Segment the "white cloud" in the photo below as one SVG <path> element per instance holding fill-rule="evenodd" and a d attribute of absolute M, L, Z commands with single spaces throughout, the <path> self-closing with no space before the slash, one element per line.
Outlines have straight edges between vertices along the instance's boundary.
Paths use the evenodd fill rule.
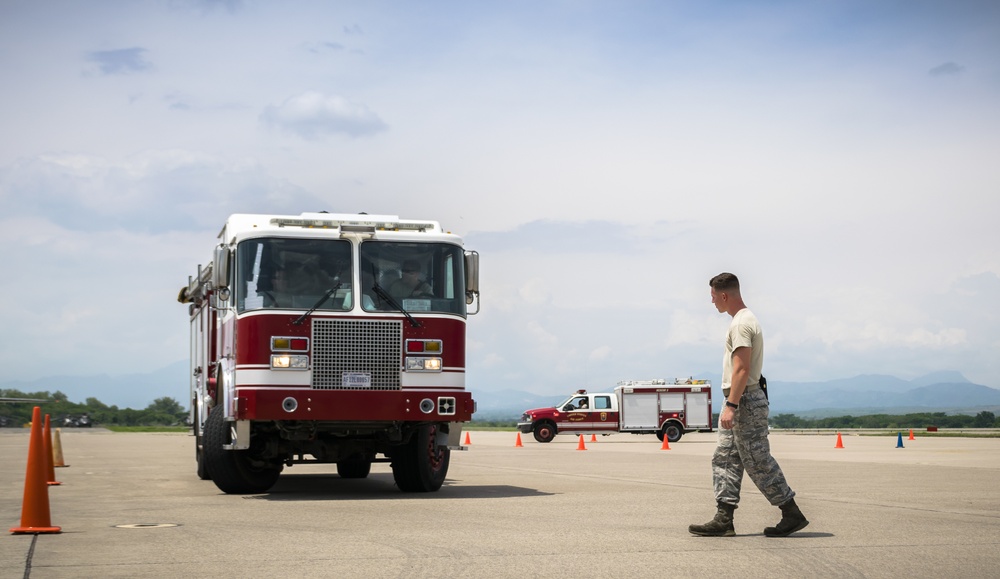
<path fill-rule="evenodd" d="M 339 133 L 355 137 L 370 135 L 386 130 L 387 126 L 379 117 L 365 105 L 351 102 L 339 95 L 326 95 L 316 91 L 308 91 L 287 99 L 278 106 L 270 105 L 265 108 L 260 117 L 261 121 L 265 124 L 299 136 L 305 139 L 314 139 Z"/>

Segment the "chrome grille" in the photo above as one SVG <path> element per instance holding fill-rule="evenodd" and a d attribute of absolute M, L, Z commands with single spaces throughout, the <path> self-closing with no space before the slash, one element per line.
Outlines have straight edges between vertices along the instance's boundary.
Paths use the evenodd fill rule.
<path fill-rule="evenodd" d="M 382 390 L 399 390 L 402 354 L 402 323 L 394 321 L 381 321 L 333 319 L 314 319 L 312 327 L 312 388 L 317 389 L 336 390 L 359 389 Z M 359 388 L 355 386 L 344 386 L 344 373 L 365 374 L 370 375 L 370 388 Z"/>

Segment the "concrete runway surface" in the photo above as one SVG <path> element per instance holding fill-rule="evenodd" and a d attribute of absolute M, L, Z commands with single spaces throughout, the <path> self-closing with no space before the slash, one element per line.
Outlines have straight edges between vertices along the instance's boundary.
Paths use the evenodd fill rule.
<path fill-rule="evenodd" d="M 367 480 L 339 479 L 334 466 L 298 465 L 287 469 L 270 494 L 228 496 L 196 477 L 192 436 L 184 434 L 120 434 L 98 429 L 62 429 L 61 442 L 67 468 L 55 469 L 61 485 L 48 488 L 52 524 L 62 528 L 62 534 L 6 535 L 0 540 L 0 578 L 185 577 L 463 577 L 929 577 L 1000 577 L 1000 439 L 904 437 L 904 448 L 896 448 L 897 437 L 842 436 L 845 448 L 836 449 L 836 435 L 771 434 L 772 449 L 811 524 L 789 538 L 765 538 L 762 529 L 777 522 L 779 514 L 745 478 L 734 538 L 691 537 L 686 526 L 707 521 L 715 514 L 709 462 L 716 434 L 689 434 L 665 451 L 656 437 L 621 434 L 585 441 L 587 450 L 577 450 L 578 437 L 560 436 L 547 445 L 522 435 L 523 447 L 515 448 L 516 433 L 472 431 L 467 452 L 453 452 L 448 480 L 439 492 L 419 495 L 396 491 L 388 464 L 376 464 Z M 0 514 L 7 529 L 20 525 L 29 431 L 0 430 Z"/>

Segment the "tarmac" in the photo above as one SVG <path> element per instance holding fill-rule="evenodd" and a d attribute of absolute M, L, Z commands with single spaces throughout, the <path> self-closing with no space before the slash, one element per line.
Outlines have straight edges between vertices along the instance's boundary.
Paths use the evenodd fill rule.
<path fill-rule="evenodd" d="M 842 436 L 844 448 L 835 448 L 836 436 L 771 433 L 771 447 L 811 524 L 788 538 L 766 538 L 761 531 L 781 517 L 746 478 L 735 520 L 737 537 L 693 537 L 687 525 L 708 521 L 715 511 L 709 462 L 717 435 L 690 433 L 664 451 L 655 436 L 620 434 L 583 440 L 587 450 L 578 450 L 579 437 L 563 435 L 544 445 L 522 434 L 523 447 L 515 447 L 516 432 L 472 431 L 466 451 L 453 452 L 448 479 L 437 493 L 405 494 L 396 490 L 388 464 L 376 463 L 366 480 L 339 479 L 334 465 L 297 465 L 287 469 L 270 493 L 245 496 L 227 495 L 195 475 L 194 440 L 188 434 L 116 433 L 98 429 L 61 429 L 61 444 L 67 468 L 54 469 L 60 485 L 48 487 L 51 521 L 62 533 L 0 536 L 0 578 L 185 577 L 372 577 L 376 578 L 581 577 L 1000 577 L 1000 439 L 909 437 L 904 430 L 901 449 L 896 436 Z M 0 429 L 0 524 L 20 525 L 29 434 L 26 429 Z"/>

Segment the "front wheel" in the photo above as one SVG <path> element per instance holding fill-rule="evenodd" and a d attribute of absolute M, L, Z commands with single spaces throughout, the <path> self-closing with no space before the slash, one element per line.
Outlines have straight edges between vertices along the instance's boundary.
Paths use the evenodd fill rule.
<path fill-rule="evenodd" d="M 556 429 L 554 425 L 548 422 L 541 422 L 534 425 L 533 432 L 534 438 L 541 443 L 547 443 L 552 441 L 556 434 Z"/>
<path fill-rule="evenodd" d="M 225 450 L 223 446 L 231 443 L 230 425 L 224 421 L 222 409 L 218 407 L 210 413 L 205 423 L 204 432 L 203 454 L 207 471 L 218 488 L 228 494 L 254 494 L 266 492 L 275 484 L 281 472 L 282 467 L 281 463 L 270 463 L 253 458 L 253 446 L 248 450 Z"/>
<path fill-rule="evenodd" d="M 404 492 L 433 492 L 439 490 L 445 479 L 450 462 L 450 449 L 437 444 L 437 434 L 442 425 L 433 424 L 419 426 L 406 443 L 394 446 L 391 452 L 391 467 L 394 479 L 399 489 Z"/>

